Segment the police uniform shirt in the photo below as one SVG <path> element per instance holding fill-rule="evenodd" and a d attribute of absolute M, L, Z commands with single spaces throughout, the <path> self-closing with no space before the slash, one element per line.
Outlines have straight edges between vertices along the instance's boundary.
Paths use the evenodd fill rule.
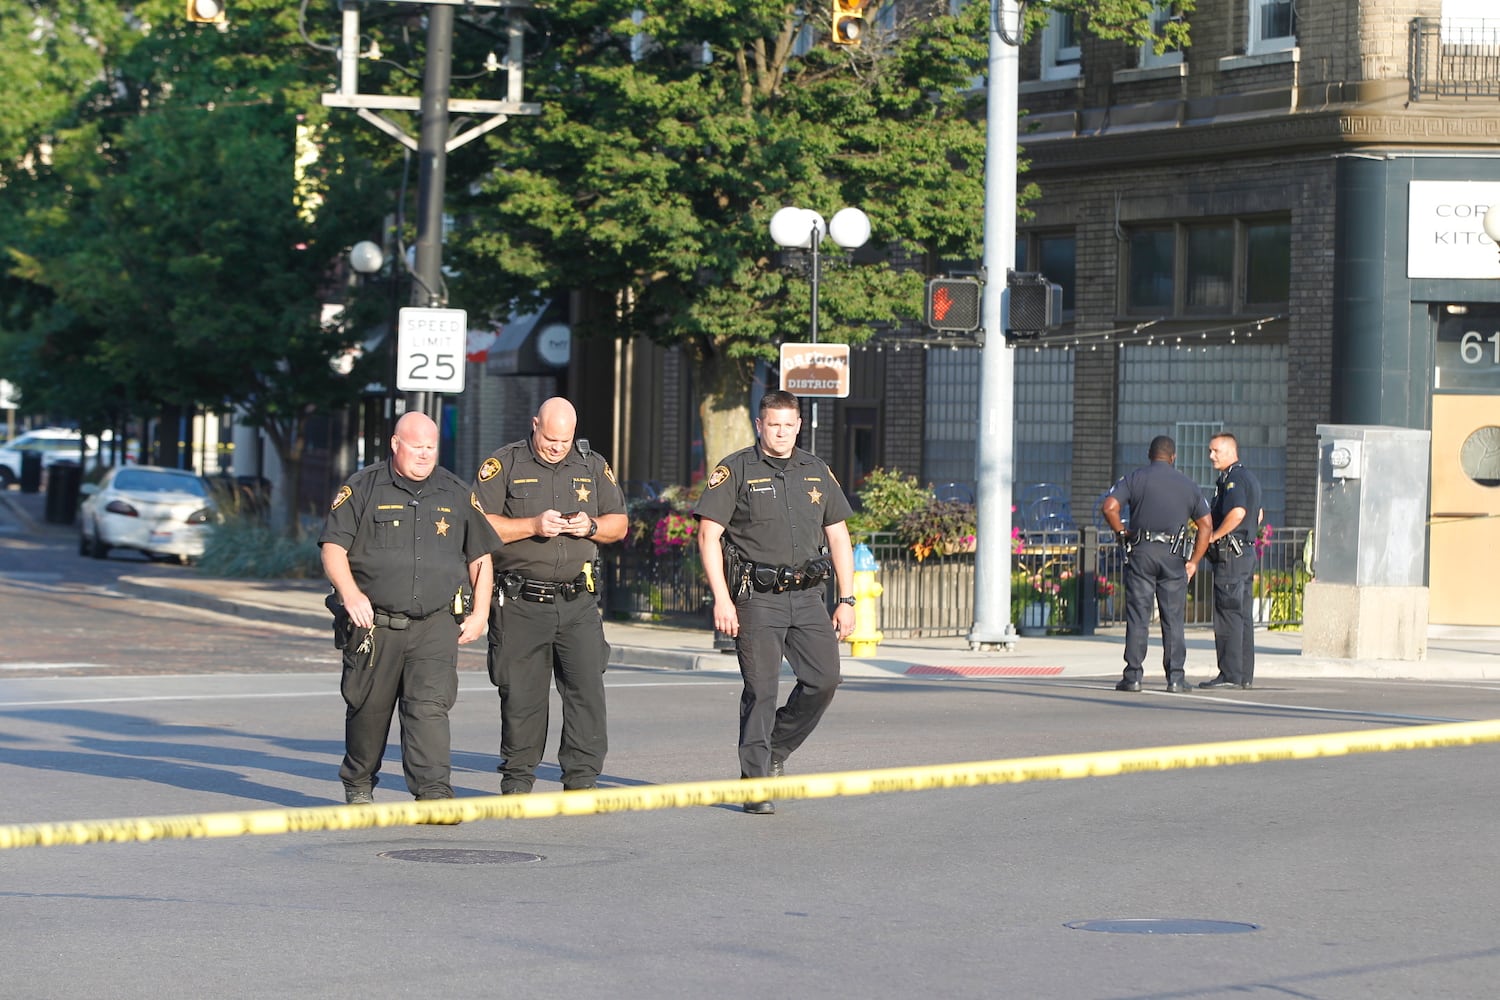
<path fill-rule="evenodd" d="M 421 618 L 452 608 L 453 596 L 469 582 L 468 564 L 501 545 L 471 488 L 448 470 L 436 467 L 425 481 L 412 481 L 400 475 L 385 460 L 354 473 L 336 493 L 318 543 L 336 543 L 347 550 L 354 580 L 378 610 Z"/>
<path fill-rule="evenodd" d="M 1229 512 L 1237 507 L 1245 509 L 1244 517 L 1232 534 L 1239 534 L 1248 539 L 1257 530 L 1261 500 L 1259 483 L 1238 460 L 1220 474 L 1211 510 L 1214 528 L 1220 527 Z"/>
<path fill-rule="evenodd" d="M 624 498 L 608 462 L 595 452 L 581 453 L 576 443 L 555 466 L 537 457 L 529 438 L 501 447 L 481 464 L 473 489 L 486 509 L 509 518 L 530 518 L 553 508 L 563 514 L 579 511 L 596 521 L 601 515 L 625 513 Z M 495 572 L 514 572 L 533 580 L 556 583 L 576 580 L 584 564 L 595 559 L 598 549 L 593 539 L 561 534 L 553 538 L 534 536 L 510 542 L 495 552 Z"/>
<path fill-rule="evenodd" d="M 795 566 L 821 555 L 826 542 L 824 527 L 846 520 L 852 513 L 851 505 L 826 463 L 810 453 L 795 447 L 789 459 L 779 460 L 764 456 L 758 443 L 730 455 L 714 469 L 693 513 L 723 525 L 730 540 L 755 564 Z"/>
<path fill-rule="evenodd" d="M 1119 480 L 1108 493 L 1129 509 L 1129 526 L 1131 531 L 1151 534 L 1174 533 L 1185 524 L 1209 513 L 1209 506 L 1197 484 L 1167 461 L 1153 461 L 1147 466 L 1137 469 Z"/>

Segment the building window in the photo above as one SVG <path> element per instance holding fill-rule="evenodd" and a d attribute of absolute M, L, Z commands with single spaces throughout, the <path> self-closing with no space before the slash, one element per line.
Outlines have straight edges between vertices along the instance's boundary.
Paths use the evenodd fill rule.
<path fill-rule="evenodd" d="M 1062 306 L 1065 315 L 1070 315 L 1074 309 L 1076 276 L 1076 238 L 1071 234 L 1059 235 L 1043 235 L 1036 237 L 1038 269 L 1048 280 L 1062 287 Z"/>
<path fill-rule="evenodd" d="M 1252 55 L 1290 50 L 1296 47 L 1297 12 L 1295 0 L 1250 0 L 1249 9 L 1250 17 L 1248 53 Z"/>
<path fill-rule="evenodd" d="M 1042 80 L 1054 80 L 1074 78 L 1080 75 L 1081 54 L 1076 15 L 1071 12 L 1055 12 L 1051 13 L 1047 24 L 1042 33 L 1041 76 Z"/>
<path fill-rule="evenodd" d="M 1179 422 L 1174 427 L 1174 437 L 1177 449 L 1175 467 L 1206 491 L 1214 491 L 1217 475 L 1208 456 L 1209 445 L 1213 437 L 1224 429 L 1222 421 L 1202 422 Z"/>
<path fill-rule="evenodd" d="M 1246 264 L 1245 305 L 1272 308 L 1284 307 L 1289 301 L 1290 277 L 1290 224 L 1286 222 L 1272 222 L 1246 225 Z"/>
<path fill-rule="evenodd" d="M 1170 313 L 1174 309 L 1175 245 L 1175 232 L 1170 228 L 1133 230 L 1129 235 L 1127 245 L 1129 259 L 1126 304 L 1128 312 Z"/>
<path fill-rule="evenodd" d="M 1186 291 L 1185 311 L 1191 313 L 1210 313 L 1223 314 L 1231 311 L 1233 306 L 1234 232 L 1231 224 L 1217 223 L 1186 227 L 1186 252 L 1184 259 L 1186 274 Z"/>
<path fill-rule="evenodd" d="M 1290 282 L 1290 223 L 1285 220 L 1228 220 L 1215 222 L 1142 227 L 1128 231 L 1125 243 L 1123 302 L 1125 313 L 1168 318 L 1195 315 L 1236 316 L 1251 312 L 1282 311 L 1288 306 Z"/>
<path fill-rule="evenodd" d="M 1158 54 L 1155 42 L 1149 42 L 1142 45 L 1138 64 L 1141 69 L 1178 65 L 1182 63 L 1183 55 L 1180 48 L 1169 48 Z M 1153 33 L 1159 35 L 1166 24 L 1178 16 L 1168 0 L 1157 0 L 1151 15 L 1151 26 Z"/>

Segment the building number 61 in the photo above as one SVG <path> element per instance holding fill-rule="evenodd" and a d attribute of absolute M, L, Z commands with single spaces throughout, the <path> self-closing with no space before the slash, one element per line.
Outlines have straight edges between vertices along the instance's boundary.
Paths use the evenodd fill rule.
<path fill-rule="evenodd" d="M 1460 356 L 1463 363 L 1471 365 L 1482 364 L 1485 360 L 1485 351 L 1484 344 L 1487 340 L 1492 346 L 1492 363 L 1500 365 L 1500 332 L 1493 332 L 1487 335 L 1472 330 L 1463 334 L 1460 340 Z"/>

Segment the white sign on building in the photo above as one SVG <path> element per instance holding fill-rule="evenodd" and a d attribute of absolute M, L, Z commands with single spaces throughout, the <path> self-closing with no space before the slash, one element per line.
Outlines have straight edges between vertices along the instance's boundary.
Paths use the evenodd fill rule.
<path fill-rule="evenodd" d="M 1411 181 L 1409 185 L 1409 215 L 1407 276 L 1411 278 L 1457 278 L 1500 279 L 1500 250 L 1484 231 L 1484 217 L 1490 206 L 1500 204 L 1500 182 Z"/>

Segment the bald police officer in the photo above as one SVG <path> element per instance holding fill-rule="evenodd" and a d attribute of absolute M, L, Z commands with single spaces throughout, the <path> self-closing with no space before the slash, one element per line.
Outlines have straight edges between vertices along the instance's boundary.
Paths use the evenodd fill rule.
<path fill-rule="evenodd" d="M 845 522 L 853 510 L 827 464 L 795 444 L 802 423 L 797 397 L 778 390 L 763 396 L 755 424 L 759 443 L 728 456 L 714 470 L 697 505 L 699 552 L 714 599 L 714 625 L 735 638 L 743 685 L 740 707 L 739 755 L 741 778 L 782 775 L 784 760 L 802 745 L 826 710 L 840 681 L 838 641 L 854 629 L 852 547 Z M 798 680 L 785 704 L 777 709 L 778 680 L 784 656 Z M 826 580 L 836 578 L 838 599 L 831 620 L 825 605 Z M 761 815 L 775 813 L 771 801 L 745 803 L 744 812 Z M 732 569 L 726 571 L 725 547 L 730 549 Z"/>
<path fill-rule="evenodd" d="M 461 592 L 487 593 L 490 587 L 490 552 L 499 544 L 469 486 L 437 464 L 438 430 L 427 415 L 410 411 L 397 421 L 389 459 L 356 472 L 337 491 L 319 539 L 323 567 L 351 627 L 345 634 L 341 691 L 346 703 L 346 751 L 340 770 L 347 804 L 372 803 L 393 714 L 399 704 L 403 771 L 409 791 L 418 799 L 452 798 L 449 713 L 457 696 L 457 646 L 484 635 L 490 608 L 476 599 L 468 612 Z"/>
<path fill-rule="evenodd" d="M 530 793 L 547 738 L 549 686 L 555 676 L 563 717 L 558 759 L 565 790 L 595 788 L 608 749 L 604 680 L 609 654 L 596 597 L 599 585 L 598 545 L 623 539 L 628 529 L 623 496 L 607 461 L 576 435 L 577 414 L 571 402 L 555 396 L 545 401 L 532 421 L 532 436 L 497 449 L 479 468 L 474 488 L 504 546 L 495 555 L 497 613 L 489 634 L 489 674 L 501 698 L 501 794 Z"/>
<path fill-rule="evenodd" d="M 1216 655 L 1219 672 L 1213 679 L 1200 683 L 1199 688 L 1252 688 L 1255 652 L 1252 584 L 1255 559 L 1253 540 L 1263 516 L 1260 483 L 1240 461 L 1235 435 L 1221 432 L 1210 440 L 1209 455 L 1212 466 L 1219 472 L 1211 508 L 1213 524 L 1210 557 L 1213 573 L 1213 614 Z"/>
<path fill-rule="evenodd" d="M 1127 550 L 1125 670 L 1116 690 L 1140 692 L 1153 601 L 1159 610 L 1168 692 L 1185 693 L 1192 689 L 1185 677 L 1185 618 L 1187 586 L 1205 553 L 1212 527 L 1208 505 L 1198 485 L 1175 468 L 1175 441 L 1164 434 L 1153 439 L 1148 450 L 1150 464 L 1121 478 L 1108 492 L 1100 507 L 1103 517 Z M 1190 521 L 1197 527 L 1191 554 L 1185 560 L 1186 526 Z M 1131 527 L 1127 534 L 1121 514 L 1122 506 L 1128 507 Z"/>

